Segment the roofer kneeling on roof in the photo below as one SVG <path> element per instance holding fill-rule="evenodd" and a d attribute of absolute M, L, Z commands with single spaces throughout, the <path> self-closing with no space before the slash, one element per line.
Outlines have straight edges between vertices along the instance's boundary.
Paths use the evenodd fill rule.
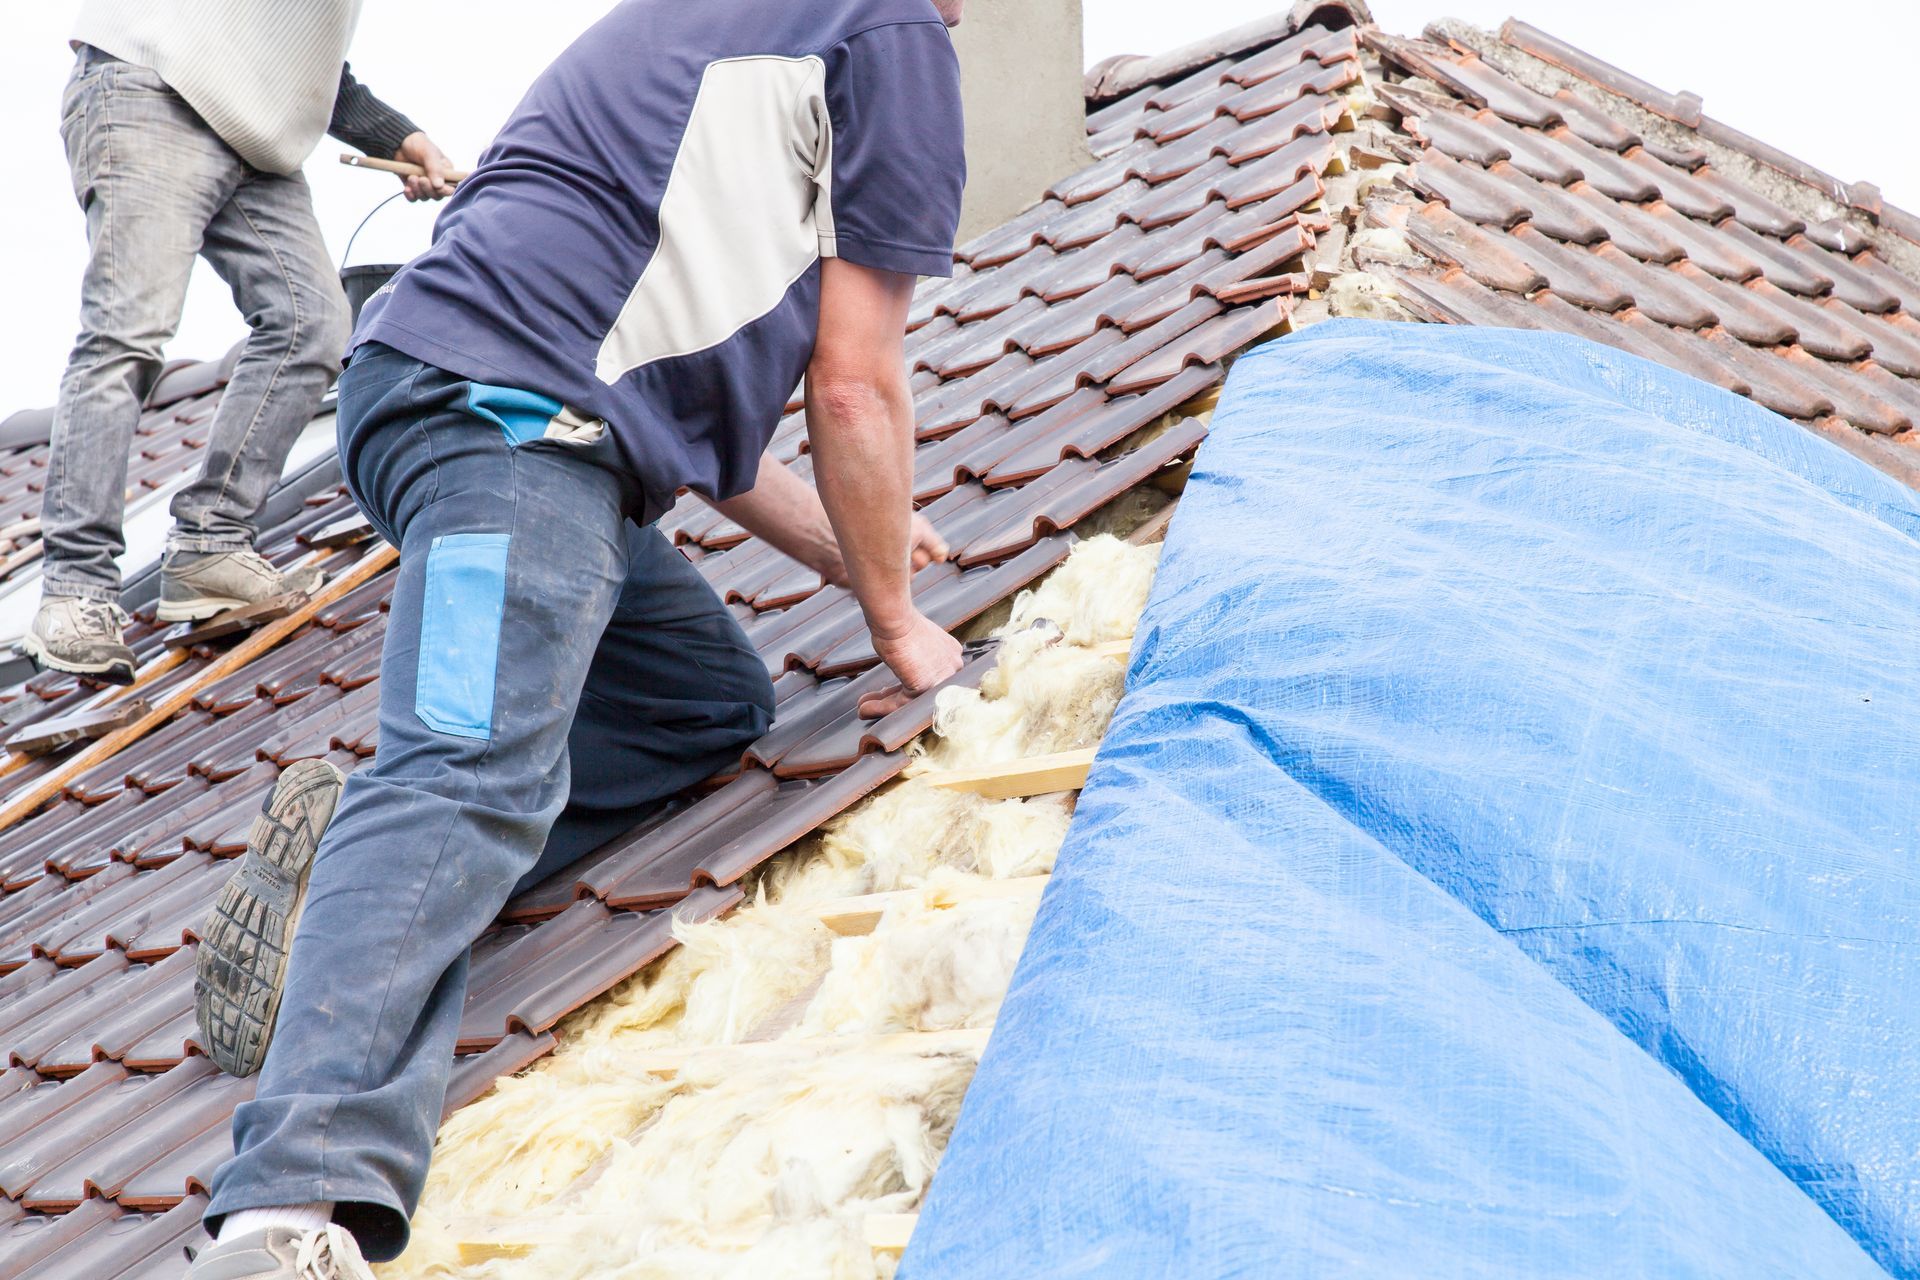
<path fill-rule="evenodd" d="M 252 329 L 209 426 L 202 472 L 176 494 L 158 607 L 161 621 L 189 621 L 320 584 L 318 570 L 282 575 L 252 550 L 257 512 L 337 372 L 349 325 L 347 303 L 323 240 L 300 166 L 325 130 L 367 153 L 418 163 L 431 175 L 406 180 L 410 199 L 450 195 L 445 156 L 414 124 L 359 86 L 344 63 L 360 0 L 83 0 L 75 30 L 76 63 L 63 98 L 61 128 L 76 193 L 86 216 L 90 258 L 82 282 L 81 329 L 59 391 L 42 511 L 45 551 L 42 604 L 21 649 L 44 666 L 130 684 L 135 670 L 118 604 L 128 459 L 143 401 L 161 372 L 162 348 L 178 327 L 195 254 L 203 255 L 228 286 Z"/>
<path fill-rule="evenodd" d="M 512 896 L 636 825 L 675 793 L 735 763 L 774 715 L 770 676 L 734 616 L 653 523 L 685 489 L 854 595 L 898 686 L 862 706 L 880 715 L 958 671 L 960 646 L 911 602 L 910 574 L 947 551 L 911 504 L 914 419 L 903 338 L 916 276 L 949 274 L 964 174 L 958 66 L 948 32 L 965 0 L 626 0 L 543 72 L 439 219 L 431 247 L 367 304 L 340 387 L 339 444 L 353 495 L 399 554 L 383 655 L 378 757 L 346 782 L 323 760 L 287 768 L 203 931 L 197 984 L 202 1043 L 223 1069 L 260 1078 L 234 1122 L 235 1155 L 215 1176 L 207 1218 L 219 1239 L 194 1262 L 192 1280 L 343 1280 L 401 1252 L 424 1181 L 462 1019 L 470 946 Z M 787 398 L 804 374 L 815 490 L 766 452 Z"/>

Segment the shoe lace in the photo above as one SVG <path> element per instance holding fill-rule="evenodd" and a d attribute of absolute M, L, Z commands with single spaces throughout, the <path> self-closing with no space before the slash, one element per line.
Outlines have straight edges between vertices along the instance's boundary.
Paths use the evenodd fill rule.
<path fill-rule="evenodd" d="M 308 1233 L 302 1240 L 296 1252 L 294 1263 L 294 1280 L 374 1280 L 353 1237 L 337 1224 L 329 1224 L 325 1228 Z"/>
<path fill-rule="evenodd" d="M 109 629 L 122 630 L 128 625 L 129 616 L 119 605 L 108 602 L 88 599 L 82 599 L 77 602 L 76 611 L 87 626 L 95 630 L 104 631 Z"/>

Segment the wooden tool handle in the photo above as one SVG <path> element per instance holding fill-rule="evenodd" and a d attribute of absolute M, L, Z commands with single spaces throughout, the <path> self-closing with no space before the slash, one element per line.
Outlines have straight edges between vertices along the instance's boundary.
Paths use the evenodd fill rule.
<path fill-rule="evenodd" d="M 405 177 L 425 176 L 427 170 L 414 163 L 390 160 L 344 152 L 340 157 L 340 162 L 345 165 L 377 170 Z M 469 171 L 451 170 L 447 176 L 456 185 L 469 177 Z"/>

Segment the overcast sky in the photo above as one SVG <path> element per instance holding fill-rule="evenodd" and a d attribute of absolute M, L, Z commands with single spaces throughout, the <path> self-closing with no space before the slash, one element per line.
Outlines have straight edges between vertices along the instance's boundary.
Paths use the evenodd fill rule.
<path fill-rule="evenodd" d="M 1892 202 L 1920 212 L 1920 160 L 1911 141 L 1910 61 L 1920 42 L 1920 7 L 1909 0 L 1856 0 L 1841 23 L 1815 26 L 1803 2 L 1713 0 L 1372 0 L 1372 12 L 1384 28 L 1411 36 L 1439 15 L 1493 27 L 1511 13 L 1665 89 L 1702 94 L 1707 112 L 1847 181 L 1874 180 Z M 72 60 L 65 43 L 75 0 L 10 0 L 0 18 L 0 117 L 9 150 L 7 194 L 1 205 L 4 305 L 0 307 L 0 411 L 51 403 L 74 331 L 85 223 L 73 199 L 57 128 L 59 97 Z M 459 164 L 472 162 L 531 79 L 610 0 L 366 0 L 351 60 L 360 79 L 423 126 Z M 1084 0 L 1087 62 L 1115 53 L 1160 51 L 1274 11 L 1288 0 Z M 338 259 L 361 218 L 390 191 L 387 178 L 338 166 L 339 144 L 324 140 L 307 167 L 328 241 Z M 245 331 L 221 284 L 204 265 L 197 268 L 183 323 L 170 354 L 207 357 L 223 351 Z M 433 208 L 396 201 L 374 217 L 353 247 L 351 261 L 402 261 L 426 243 Z"/>

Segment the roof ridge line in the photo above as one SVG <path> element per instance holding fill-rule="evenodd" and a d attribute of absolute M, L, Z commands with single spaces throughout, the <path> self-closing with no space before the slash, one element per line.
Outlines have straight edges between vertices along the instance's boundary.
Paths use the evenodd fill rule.
<path fill-rule="evenodd" d="M 1471 31 L 1485 43 L 1531 59 L 1686 130 L 1703 144 L 1724 148 L 1815 192 L 1824 200 L 1898 236 L 1912 246 L 1920 246 L 1920 217 L 1884 200 L 1877 184 L 1865 180 L 1849 183 L 1758 138 L 1706 114 L 1702 97 L 1691 91 L 1670 92 L 1529 23 L 1510 16 L 1495 32 L 1444 19 L 1433 24 L 1427 30 L 1446 39 Z"/>
<path fill-rule="evenodd" d="M 1084 95 L 1090 107 L 1102 105 L 1148 85 L 1176 79 L 1224 57 L 1247 54 L 1281 41 L 1320 21 L 1332 30 L 1372 23 L 1366 0 L 1296 0 L 1286 11 L 1257 19 L 1157 55 L 1117 54 L 1100 61 L 1086 72 Z"/>

